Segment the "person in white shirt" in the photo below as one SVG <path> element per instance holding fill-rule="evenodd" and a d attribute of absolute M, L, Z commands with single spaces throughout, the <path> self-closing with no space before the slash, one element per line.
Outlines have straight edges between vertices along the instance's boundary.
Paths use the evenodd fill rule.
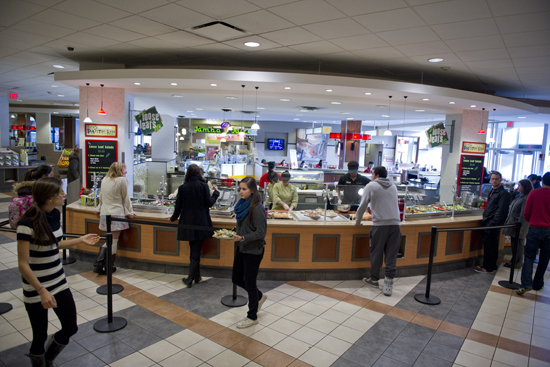
<path fill-rule="evenodd" d="M 393 168 L 392 167 L 391 174 L 396 174 L 400 173 L 400 170 L 397 162 Z"/>

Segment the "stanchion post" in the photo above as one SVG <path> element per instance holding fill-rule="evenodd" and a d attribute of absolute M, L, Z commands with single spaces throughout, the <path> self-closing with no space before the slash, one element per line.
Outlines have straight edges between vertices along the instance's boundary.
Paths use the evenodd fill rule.
<path fill-rule="evenodd" d="M 233 294 L 222 297 L 221 302 L 224 305 L 230 307 L 240 307 L 246 305 L 248 301 L 247 298 L 243 297 L 244 296 L 237 295 L 237 287 L 234 283 L 232 293 Z M 237 244 L 235 242 L 234 246 L 234 250 L 238 249 L 237 248 Z"/>
<path fill-rule="evenodd" d="M 97 288 L 96 293 L 103 295 L 107 295 L 108 297 L 112 297 L 112 294 L 116 294 L 121 292 L 125 288 L 121 285 L 117 284 L 113 285 L 112 282 L 112 241 L 111 224 L 112 222 L 111 215 L 107 215 L 106 218 L 107 240 L 106 270 L 107 276 L 107 285 L 104 285 Z"/>
<path fill-rule="evenodd" d="M 107 240 L 107 263 L 106 267 L 107 273 L 107 319 L 101 319 L 94 324 L 94 330 L 104 333 L 117 331 L 123 328 L 127 325 L 126 319 L 119 317 L 113 317 L 112 298 L 112 263 L 111 261 L 112 257 L 111 253 L 112 249 L 111 217 L 111 216 L 107 214 L 106 219 L 107 232 L 106 236 Z"/>
<path fill-rule="evenodd" d="M 8 312 L 13 309 L 13 306 L 9 303 L 0 303 L 0 315 L 4 314 L 4 313 Z"/>
<path fill-rule="evenodd" d="M 514 279 L 515 263 L 517 259 L 515 257 L 519 244 L 519 239 L 521 228 L 521 220 L 516 224 L 514 241 L 511 243 L 512 251 L 512 259 L 510 265 L 510 273 L 508 281 L 504 280 L 499 281 L 499 285 L 507 289 L 518 289 L 522 286 L 518 283 L 514 283 Z"/>
<path fill-rule="evenodd" d="M 433 260 L 435 252 L 436 241 L 437 231 L 437 227 L 432 225 L 431 238 L 431 244 L 430 249 L 428 270 L 426 290 L 425 294 L 418 294 L 414 296 L 415 300 L 421 303 L 429 305 L 436 305 L 441 303 L 441 301 L 438 297 L 434 296 L 430 296 L 431 281 L 433 264 Z"/>
<path fill-rule="evenodd" d="M 64 204 L 62 207 L 62 230 L 64 235 L 67 232 L 66 227 L 66 208 L 67 202 L 65 198 Z M 77 260 L 71 257 L 67 257 L 67 250 L 63 248 L 62 253 L 62 264 L 65 265 L 71 264 L 75 262 Z M 67 237 L 63 237 L 64 241 Z"/>

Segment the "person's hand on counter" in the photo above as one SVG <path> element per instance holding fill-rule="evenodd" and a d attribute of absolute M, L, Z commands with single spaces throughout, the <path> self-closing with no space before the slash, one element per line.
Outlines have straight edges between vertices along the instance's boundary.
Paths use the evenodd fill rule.
<path fill-rule="evenodd" d="M 131 219 L 135 218 L 136 214 L 134 213 L 130 214 L 129 214 L 126 216 L 130 219 Z"/>
<path fill-rule="evenodd" d="M 283 206 L 284 210 L 289 211 L 290 209 L 290 208 L 287 204 L 283 204 Z"/>
<path fill-rule="evenodd" d="M 94 210 L 93 209 L 95 215 L 99 215 L 99 212 L 95 207 Z"/>
<path fill-rule="evenodd" d="M 288 211 L 292 211 L 294 208 L 294 206 L 290 206 L 288 210 Z"/>

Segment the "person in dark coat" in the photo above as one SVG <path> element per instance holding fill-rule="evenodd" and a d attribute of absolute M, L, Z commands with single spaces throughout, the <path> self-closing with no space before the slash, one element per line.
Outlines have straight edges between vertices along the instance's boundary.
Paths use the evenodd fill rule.
<path fill-rule="evenodd" d="M 68 183 L 75 181 L 80 179 L 80 169 L 79 150 L 74 150 L 73 153 L 69 155 L 69 165 L 67 175 Z"/>
<path fill-rule="evenodd" d="M 197 226 L 212 227 L 212 221 L 210 217 L 209 208 L 213 206 L 219 196 L 219 192 L 217 186 L 213 185 L 214 193 L 210 196 L 210 191 L 205 179 L 202 175 L 201 168 L 195 164 L 190 164 L 185 175 L 184 183 L 178 189 L 174 213 L 169 220 L 173 222 L 179 219 L 179 225 L 190 225 Z M 213 236 L 213 231 L 196 229 L 191 229 L 179 227 L 177 238 L 180 241 L 188 241 L 190 248 L 190 268 L 188 277 L 181 279 L 188 288 L 192 287 L 193 282 L 196 284 L 200 282 L 200 257 L 202 245 L 204 240 Z"/>
<path fill-rule="evenodd" d="M 516 252 L 512 254 L 512 258 L 510 262 L 504 264 L 504 267 L 510 268 L 512 263 L 515 264 L 515 269 L 522 269 L 525 241 L 529 227 L 529 222 L 524 217 L 524 211 L 528 195 L 533 188 L 531 182 L 526 179 L 518 181 L 518 195 L 513 199 L 511 203 L 508 217 L 505 224 L 515 224 L 520 221 L 522 224 L 518 240 Z M 502 233 L 506 236 L 510 236 L 512 245 L 516 241 L 515 237 L 516 233 L 516 228 L 505 228 Z"/>

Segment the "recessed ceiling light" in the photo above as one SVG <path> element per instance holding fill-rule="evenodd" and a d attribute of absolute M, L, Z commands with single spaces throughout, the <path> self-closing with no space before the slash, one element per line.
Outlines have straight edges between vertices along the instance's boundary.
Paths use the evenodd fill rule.
<path fill-rule="evenodd" d="M 310 111 L 308 110 L 303 109 L 299 111 L 302 112 L 306 112 L 306 113 Z"/>
<path fill-rule="evenodd" d="M 334 101 L 332 102 L 331 103 L 331 104 L 335 105 L 339 105 L 343 104 L 340 102 Z"/>
<path fill-rule="evenodd" d="M 525 119 L 527 117 L 520 116 L 522 117 L 517 117 L 520 119 Z"/>
<path fill-rule="evenodd" d="M 232 96 L 227 96 L 224 98 L 229 99 L 234 99 L 232 100 L 237 99 L 238 99 L 238 97 Z"/>
<path fill-rule="evenodd" d="M 176 94 L 175 94 L 171 96 L 177 98 L 181 98 L 184 96 Z"/>
<path fill-rule="evenodd" d="M 204 110 L 201 108 L 196 108 L 196 110 Z"/>
<path fill-rule="evenodd" d="M 435 63 L 436 63 L 444 61 L 444 59 L 442 58 L 431 58 L 427 60 L 430 62 Z"/>
<path fill-rule="evenodd" d="M 54 84 L 50 86 L 53 88 L 57 88 L 59 86 Z"/>
<path fill-rule="evenodd" d="M 424 98 L 423 101 L 429 101 L 429 99 L 428 98 Z"/>
<path fill-rule="evenodd" d="M 425 110 L 423 109 L 419 109 L 415 110 L 415 112 L 425 112 Z"/>
<path fill-rule="evenodd" d="M 136 82 L 133 84 L 138 86 L 142 84 L 138 82 L 137 82 Z"/>
<path fill-rule="evenodd" d="M 366 91 L 365 95 L 370 95 L 373 93 L 367 92 Z"/>
<path fill-rule="evenodd" d="M 210 86 L 215 87 L 218 85 L 214 83 L 211 83 Z"/>
<path fill-rule="evenodd" d="M 285 102 L 292 101 L 290 99 L 286 99 L 282 98 L 284 99 L 278 99 L 281 101 Z"/>
<path fill-rule="evenodd" d="M 471 107 L 472 108 L 478 107 L 477 106 L 473 104 L 469 106 Z"/>
<path fill-rule="evenodd" d="M 185 112 L 192 113 L 195 111 L 189 110 Z"/>
<path fill-rule="evenodd" d="M 450 102 L 448 103 L 450 104 L 454 104 L 456 103 L 452 101 Z"/>
<path fill-rule="evenodd" d="M 326 92 L 331 92 L 334 90 L 330 89 L 326 89 Z"/>
<path fill-rule="evenodd" d="M 344 114 L 344 115 L 348 114 L 348 115 L 351 113 L 347 112 L 343 112 L 340 114 Z"/>
<path fill-rule="evenodd" d="M 301 119 L 297 118 L 294 118 L 295 121 L 299 121 Z"/>
<path fill-rule="evenodd" d="M 65 97 L 65 95 L 59 94 L 56 96 L 61 97 Z"/>
<path fill-rule="evenodd" d="M 24 100 L 18 99 L 15 101 L 22 102 Z"/>
<path fill-rule="evenodd" d="M 387 118 L 391 116 L 389 115 L 381 115 L 381 117 L 386 117 Z"/>
<path fill-rule="evenodd" d="M 175 86 L 177 86 L 177 83 L 172 82 L 171 84 L 170 82 L 170 85 Z"/>
<path fill-rule="evenodd" d="M 257 107 L 258 110 L 265 110 L 265 108 L 261 107 Z"/>
<path fill-rule="evenodd" d="M 62 69 L 66 67 L 65 66 L 57 64 L 54 64 L 53 67 L 56 68 Z"/>
<path fill-rule="evenodd" d="M 53 112 L 54 114 L 58 114 L 58 112 Z"/>
<path fill-rule="evenodd" d="M 351 117 L 349 117 L 345 119 L 349 120 L 353 120 L 355 118 Z"/>
<path fill-rule="evenodd" d="M 244 44 L 245 46 L 253 48 L 261 46 L 260 45 L 260 44 L 256 42 L 248 41 L 250 42 L 245 42 Z"/>
<path fill-rule="evenodd" d="M 285 90 L 289 90 L 292 88 L 290 87 L 284 87 Z"/>

